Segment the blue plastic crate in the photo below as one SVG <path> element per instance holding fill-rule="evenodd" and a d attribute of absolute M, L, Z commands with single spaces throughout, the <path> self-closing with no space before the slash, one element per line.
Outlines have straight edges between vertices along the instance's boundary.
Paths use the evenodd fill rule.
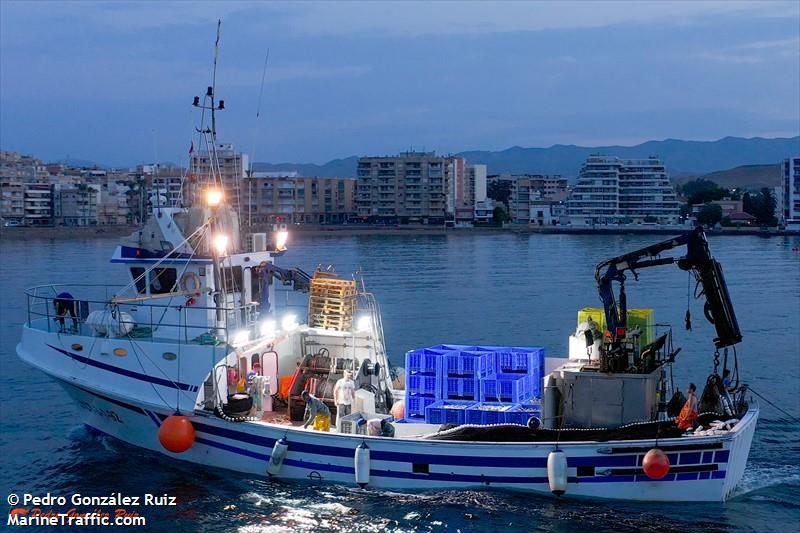
<path fill-rule="evenodd" d="M 474 351 L 452 351 L 444 354 L 444 370 L 448 376 L 469 376 L 477 378 L 482 378 L 487 376 L 494 372 L 495 362 L 494 353 L 490 352 Z"/>
<path fill-rule="evenodd" d="M 405 399 L 405 417 L 411 419 L 416 419 L 421 420 L 425 418 L 426 407 L 436 402 L 438 400 L 434 397 L 428 396 L 421 396 L 411 395 L 407 393 Z"/>
<path fill-rule="evenodd" d="M 427 423 L 436 424 L 456 424 L 461 425 L 465 423 L 465 415 L 467 408 L 475 404 L 475 401 L 462 401 L 442 400 L 429 405 L 425 409 L 425 419 Z"/>
<path fill-rule="evenodd" d="M 419 373 L 440 375 L 442 368 L 442 356 L 445 351 L 424 348 L 407 352 L 405 361 L 407 374 Z"/>
<path fill-rule="evenodd" d="M 535 417 L 541 419 L 541 408 L 540 404 L 526 403 L 517 404 L 511 409 L 503 413 L 505 416 L 505 422 L 513 424 L 527 425 L 530 418 Z"/>
<path fill-rule="evenodd" d="M 428 348 L 432 350 L 447 351 L 486 351 L 477 346 L 470 345 L 444 344 L 441 344 Z"/>
<path fill-rule="evenodd" d="M 479 379 L 472 377 L 448 377 L 446 376 L 442 378 L 443 388 L 441 394 L 441 399 L 468 399 L 478 401 L 480 396 L 480 390 Z"/>
<path fill-rule="evenodd" d="M 537 347 L 523 348 L 525 347 L 513 347 L 496 352 L 496 368 L 497 372 L 506 373 L 515 373 L 542 374 L 544 367 L 544 349 Z"/>
<path fill-rule="evenodd" d="M 498 374 L 495 376 L 481 380 L 481 393 L 480 398 L 481 402 L 490 401 L 522 402 L 531 396 L 531 376 L 524 374 Z"/>
<path fill-rule="evenodd" d="M 423 374 L 410 374 L 407 378 L 406 388 L 407 394 L 424 395 L 438 397 L 440 386 L 440 376 Z"/>
<path fill-rule="evenodd" d="M 466 411 L 465 424 L 471 424 L 482 425 L 499 424 L 506 422 L 505 416 L 507 411 L 512 408 L 514 404 L 495 402 L 480 402 L 468 408 Z M 495 410 L 481 409 L 484 407 L 500 407 L 504 410 Z"/>

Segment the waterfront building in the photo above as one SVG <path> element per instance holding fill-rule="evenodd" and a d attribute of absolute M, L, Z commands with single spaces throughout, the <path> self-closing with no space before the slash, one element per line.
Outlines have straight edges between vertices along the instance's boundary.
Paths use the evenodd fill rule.
<path fill-rule="evenodd" d="M 531 214 L 543 210 L 550 212 L 549 204 L 562 201 L 566 198 L 568 187 L 567 179 L 559 175 L 500 175 L 497 179 L 510 181 L 511 185 L 509 201 L 509 209 L 512 222 L 526 224 L 543 220 L 542 217 L 533 216 Z M 548 220 L 552 221 L 552 215 Z"/>
<path fill-rule="evenodd" d="M 463 158 L 449 158 L 438 156 L 433 152 L 414 152 L 408 151 L 395 156 L 363 157 L 359 159 L 357 169 L 357 211 L 359 216 L 366 220 L 394 223 L 417 223 L 443 225 L 448 214 L 446 174 L 456 175 L 464 171 Z M 451 205 L 455 208 L 454 199 Z"/>
<path fill-rule="evenodd" d="M 560 175 L 521 174 L 517 175 L 509 174 L 502 174 L 493 178 L 511 182 L 511 192 L 510 203 L 514 203 L 518 201 L 524 202 L 524 197 L 529 195 L 534 192 L 539 194 L 542 199 L 558 202 L 566 199 L 568 192 L 568 180 Z"/>
<path fill-rule="evenodd" d="M 420 152 L 408 151 L 395 156 L 363 157 L 359 159 L 357 170 L 357 207 L 359 217 L 364 220 L 406 224 L 413 223 L 440 225 L 450 221 L 461 224 L 471 224 L 475 219 L 475 211 L 478 204 L 486 200 L 487 176 L 487 165 L 469 164 L 461 156 L 440 156 L 432 152 Z"/>
<path fill-rule="evenodd" d="M 236 152 L 233 145 L 229 143 L 219 143 L 215 145 L 216 158 L 214 162 L 218 162 L 218 168 L 211 169 L 212 158 L 207 150 L 201 150 L 191 155 L 190 173 L 190 181 L 193 176 L 213 176 L 220 181 L 228 205 L 235 209 L 239 208 L 241 189 L 249 167 L 249 159 L 247 154 Z M 194 203 L 195 198 L 188 198 L 188 203 Z"/>
<path fill-rule="evenodd" d="M 786 159 L 783 164 L 783 200 L 784 222 L 787 228 L 796 229 L 800 229 L 800 157 L 792 157 Z"/>
<path fill-rule="evenodd" d="M 27 183 L 24 187 L 24 224 L 30 226 L 49 226 L 53 225 L 53 186 L 46 183 Z"/>
<path fill-rule="evenodd" d="M 474 222 L 477 224 L 485 224 L 493 222 L 494 214 L 494 210 L 497 204 L 494 200 L 487 198 L 483 200 L 476 202 L 474 212 Z"/>
<path fill-rule="evenodd" d="M 300 177 L 296 172 L 281 176 L 280 173 L 268 173 L 254 172 L 251 177 L 245 179 L 241 192 L 242 200 L 242 220 L 245 225 L 256 225 L 286 222 L 290 223 L 333 224 L 343 223 L 354 218 L 357 212 L 355 200 L 356 180 L 352 178 Z"/>
<path fill-rule="evenodd" d="M 24 201 L 24 183 L 14 178 L 6 177 L 0 177 L 0 219 L 5 222 L 23 223 L 25 218 Z"/>
<path fill-rule="evenodd" d="M 733 200 L 729 198 L 722 198 L 724 199 L 706 202 L 706 204 L 696 204 L 692 206 L 692 214 L 697 215 L 703 207 L 704 205 L 711 204 L 717 205 L 721 208 L 722 214 L 722 218 L 730 217 L 732 214 L 744 212 L 743 205 L 743 200 Z"/>
<path fill-rule="evenodd" d="M 129 194 L 131 189 L 128 185 L 109 182 L 100 187 L 97 197 L 96 217 L 98 225 L 115 225 L 130 224 L 133 220 L 133 216 L 129 204 Z"/>
<path fill-rule="evenodd" d="M 576 185 L 569 196 L 568 205 L 568 213 L 571 223 L 579 225 L 637 223 L 677 224 L 679 217 L 679 204 L 663 163 L 656 157 L 624 160 L 613 156 L 592 155 L 588 157 L 582 168 Z"/>
<path fill-rule="evenodd" d="M 165 201 L 166 207 L 181 207 L 183 204 L 183 189 L 185 185 L 184 169 L 177 167 L 163 167 L 157 164 L 150 179 L 151 187 L 151 197 L 156 195 Z"/>
<path fill-rule="evenodd" d="M 452 191 L 454 210 L 454 214 L 456 223 L 473 223 L 476 219 L 476 210 L 487 198 L 487 166 L 480 164 L 468 164 L 464 163 L 462 173 L 458 174 L 454 173 L 454 179 L 446 181 L 453 184 Z M 452 158 L 464 161 L 462 157 Z"/>
<path fill-rule="evenodd" d="M 77 185 L 55 185 L 54 219 L 57 224 L 69 226 L 89 226 L 98 224 L 98 200 L 99 192 L 97 186 L 82 184 Z"/>

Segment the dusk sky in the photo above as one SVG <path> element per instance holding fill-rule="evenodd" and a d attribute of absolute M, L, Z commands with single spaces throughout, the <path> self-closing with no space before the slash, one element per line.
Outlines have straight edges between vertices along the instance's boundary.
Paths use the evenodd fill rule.
<path fill-rule="evenodd" d="M 120 166 L 158 160 L 184 162 L 198 116 L 190 101 L 209 85 L 217 18 L 223 19 L 217 90 L 228 109 L 219 116 L 219 141 L 231 142 L 260 161 L 321 163 L 341 156 L 396 153 L 411 147 L 445 153 L 476 149 L 499 150 L 514 146 L 629 144 L 664 138 L 710 140 L 728 136 L 792 137 L 800 134 L 800 2 L 572 2 L 308 3 L 220 2 L 182 3 L 22 2 L 4 0 L 0 2 L 0 147 L 54 160 L 67 157 Z M 270 50 L 260 120 L 255 120 L 266 50 Z"/>

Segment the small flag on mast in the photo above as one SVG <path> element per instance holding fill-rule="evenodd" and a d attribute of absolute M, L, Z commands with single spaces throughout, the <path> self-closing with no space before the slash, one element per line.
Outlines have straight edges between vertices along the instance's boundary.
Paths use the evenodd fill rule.
<path fill-rule="evenodd" d="M 188 153 L 190 155 L 192 155 L 194 151 L 194 144 L 192 140 Z"/>

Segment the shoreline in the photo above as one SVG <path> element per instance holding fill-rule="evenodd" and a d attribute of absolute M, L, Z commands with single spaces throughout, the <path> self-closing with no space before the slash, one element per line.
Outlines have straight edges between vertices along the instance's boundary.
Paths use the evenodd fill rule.
<path fill-rule="evenodd" d="M 289 227 L 290 234 L 297 236 L 337 236 L 410 235 L 414 236 L 433 235 L 516 234 L 561 234 L 584 235 L 675 235 L 690 230 L 685 227 L 602 227 L 577 227 L 555 226 L 542 227 L 526 225 L 499 227 L 451 228 L 415 225 L 411 226 L 333 225 L 302 225 Z M 89 227 L 30 227 L 0 228 L 0 240 L 15 241 L 33 239 L 75 239 L 117 237 L 127 236 L 138 230 L 139 226 L 93 226 Z M 800 230 L 789 230 L 750 228 L 725 228 L 706 231 L 707 235 L 776 237 L 785 236 L 800 236 Z"/>

